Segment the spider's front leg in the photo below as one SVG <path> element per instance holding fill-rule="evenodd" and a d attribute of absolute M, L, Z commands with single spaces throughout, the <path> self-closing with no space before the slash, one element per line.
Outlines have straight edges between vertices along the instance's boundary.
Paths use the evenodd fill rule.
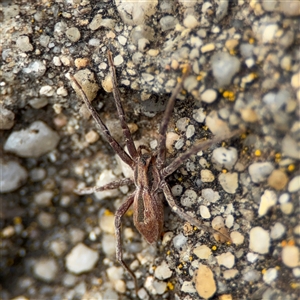
<path fill-rule="evenodd" d="M 180 207 L 177 205 L 174 199 L 171 191 L 168 185 L 165 180 L 162 180 L 160 184 L 161 189 L 162 189 L 165 196 L 166 200 L 173 211 L 183 219 L 198 228 L 202 228 L 202 229 L 211 233 L 215 235 L 216 233 L 218 234 L 218 238 L 221 242 L 230 241 L 231 241 L 231 239 L 228 235 L 217 230 L 211 228 L 203 224 L 197 219 L 193 217 L 187 213 Z"/>
<path fill-rule="evenodd" d="M 93 192 L 98 192 L 111 189 L 115 189 L 121 186 L 134 184 L 131 178 L 125 178 L 120 180 L 111 182 L 105 185 L 101 186 L 88 187 L 80 189 L 77 188 L 74 192 L 79 195 L 90 194 L 95 193 Z"/>

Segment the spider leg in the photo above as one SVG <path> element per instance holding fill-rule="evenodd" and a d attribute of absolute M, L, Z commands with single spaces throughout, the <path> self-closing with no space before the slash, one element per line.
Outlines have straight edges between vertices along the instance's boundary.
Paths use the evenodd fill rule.
<path fill-rule="evenodd" d="M 125 115 L 123 107 L 122 108 L 120 93 L 117 86 L 117 82 L 115 69 L 112 58 L 112 55 L 110 51 L 108 51 L 108 61 L 110 66 L 112 77 L 113 89 L 113 93 L 116 107 L 118 112 L 119 118 L 123 132 L 128 150 L 129 153 L 133 159 L 137 158 L 138 154 L 129 129 L 127 124 L 125 120 Z"/>
<path fill-rule="evenodd" d="M 217 234 L 222 236 L 225 240 L 226 241 L 231 241 L 231 240 L 229 236 L 219 231 L 207 226 L 203 224 L 197 219 L 193 217 L 187 213 L 180 207 L 177 205 L 175 201 L 171 191 L 168 185 L 165 180 L 162 180 L 160 184 L 161 189 L 162 189 L 166 199 L 169 205 L 173 211 L 183 219 L 198 228 L 200 228 L 213 234 L 217 233 Z"/>
<path fill-rule="evenodd" d="M 125 178 L 120 180 L 111 182 L 105 185 L 101 186 L 88 187 L 81 189 L 76 189 L 74 192 L 77 194 L 81 195 L 88 194 L 92 194 L 92 193 L 106 190 L 113 189 L 120 187 L 120 186 L 129 185 L 133 184 L 133 183 L 132 179 L 128 178 Z"/>
<path fill-rule="evenodd" d="M 85 93 L 82 88 L 78 82 L 74 77 L 75 76 L 69 75 L 72 80 L 74 84 L 80 93 L 83 100 L 95 121 L 96 123 L 100 128 L 106 139 L 114 150 L 124 162 L 128 165 L 133 169 L 135 164 L 131 157 L 124 151 L 120 145 L 111 135 L 108 129 L 101 119 L 97 112 L 88 99 Z"/>
<path fill-rule="evenodd" d="M 118 209 L 115 214 L 115 223 L 116 243 L 116 257 L 118 261 L 123 267 L 126 271 L 127 270 L 130 275 L 134 281 L 136 293 L 138 293 L 138 289 L 137 280 L 135 275 L 131 269 L 130 271 L 130 269 L 124 261 L 123 258 L 122 250 L 121 229 L 121 219 L 122 217 L 127 211 L 132 204 L 134 200 L 135 193 L 132 193 L 127 199 Z"/>
<path fill-rule="evenodd" d="M 161 170 L 163 167 L 165 162 L 166 152 L 166 134 L 167 128 L 175 103 L 176 98 L 180 91 L 181 91 L 183 84 L 184 81 L 188 75 L 189 71 L 189 67 L 185 72 L 182 77 L 178 82 L 169 99 L 163 116 L 159 131 L 158 145 L 157 166 L 158 170 Z"/>
<path fill-rule="evenodd" d="M 235 130 L 230 133 L 222 135 L 216 136 L 213 139 L 204 141 L 191 147 L 190 149 L 180 155 L 176 158 L 167 166 L 161 171 L 161 174 L 162 178 L 165 178 L 171 174 L 181 166 L 191 155 L 195 155 L 198 152 L 206 149 L 217 143 L 218 143 L 224 140 L 232 138 L 232 137 L 242 133 L 244 131 L 239 129 Z"/>

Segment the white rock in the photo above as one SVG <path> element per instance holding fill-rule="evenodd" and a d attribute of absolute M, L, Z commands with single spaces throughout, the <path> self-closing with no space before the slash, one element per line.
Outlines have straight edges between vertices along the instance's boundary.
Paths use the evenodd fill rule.
<path fill-rule="evenodd" d="M 177 235 L 176 235 L 173 240 L 173 244 L 174 246 L 177 250 L 181 250 L 183 247 L 184 246 L 186 245 L 188 238 L 186 237 L 181 233 Z"/>
<path fill-rule="evenodd" d="M 209 219 L 211 216 L 210 212 L 207 206 L 201 205 L 200 208 L 200 214 L 203 219 Z"/>
<path fill-rule="evenodd" d="M 52 86 L 46 85 L 47 86 L 42 86 L 39 91 L 39 92 L 41 96 L 45 96 L 49 97 L 53 96 L 54 92 L 54 88 Z"/>
<path fill-rule="evenodd" d="M 257 183 L 259 183 L 265 181 L 272 172 L 274 168 L 274 167 L 271 162 L 257 162 L 259 163 L 254 163 L 249 166 L 249 172 L 252 182 Z"/>
<path fill-rule="evenodd" d="M 158 0 L 146 1 L 141 1 L 135 2 L 137 1 L 121 0 L 116 0 L 116 3 L 117 9 L 119 13 L 125 24 L 130 25 L 135 25 L 142 24 L 145 22 L 146 18 L 152 16 L 156 11 L 156 7 L 158 3 Z"/>
<path fill-rule="evenodd" d="M 285 246 L 282 250 L 282 260 L 283 262 L 286 266 L 291 268 L 298 267 L 300 262 L 299 261 L 299 248 L 296 246 Z"/>
<path fill-rule="evenodd" d="M 51 282 L 55 280 L 58 273 L 59 268 L 57 262 L 52 258 L 43 258 L 41 259 L 40 259 L 34 264 L 33 269 L 35 276 L 42 280 L 46 282 Z"/>
<path fill-rule="evenodd" d="M 219 87 L 223 87 L 231 83 L 232 78 L 239 72 L 240 68 L 240 62 L 238 58 L 230 55 L 229 53 L 225 52 L 221 52 L 213 55 L 211 59 L 211 64 L 214 76 L 217 81 Z"/>
<path fill-rule="evenodd" d="M 191 207 L 192 205 L 196 203 L 197 199 L 197 193 L 194 191 L 189 189 L 185 191 L 180 200 L 182 205 L 187 207 Z"/>
<path fill-rule="evenodd" d="M 111 182 L 117 180 L 117 178 L 113 173 L 111 170 L 104 169 L 102 172 L 99 176 L 98 180 L 96 182 L 96 186 L 102 186 Z M 96 192 L 95 193 L 96 198 L 99 200 L 101 200 L 107 198 L 111 198 L 115 197 L 119 195 L 119 193 L 118 189 L 110 189 L 112 190 L 107 190 Z"/>
<path fill-rule="evenodd" d="M 26 169 L 21 166 L 18 162 L 14 161 L 10 161 L 4 162 L 4 160 L 0 159 L 0 192 L 3 193 L 11 192 L 16 190 L 26 182 L 28 175 Z"/>
<path fill-rule="evenodd" d="M 197 246 L 193 251 L 193 252 L 198 258 L 203 259 L 208 259 L 212 253 L 211 249 L 208 246 L 204 245 L 200 245 L 202 246 Z"/>
<path fill-rule="evenodd" d="M 14 124 L 15 115 L 12 111 L 7 109 L 1 105 L 0 106 L 0 130 L 7 130 L 12 128 Z"/>
<path fill-rule="evenodd" d="M 164 294 L 166 292 L 167 288 L 167 284 L 166 282 L 154 280 L 153 284 L 153 288 L 154 287 L 157 294 L 160 295 Z"/>
<path fill-rule="evenodd" d="M 103 234 L 102 237 L 101 241 L 102 245 L 102 249 L 103 251 L 106 256 L 111 257 L 115 255 L 116 249 L 116 239 L 115 235 L 107 234 Z"/>
<path fill-rule="evenodd" d="M 204 112 L 204 109 L 202 108 L 198 108 L 200 109 L 195 110 L 193 114 L 193 119 L 197 121 L 199 123 L 203 123 L 205 121 L 206 115 Z"/>
<path fill-rule="evenodd" d="M 254 263 L 258 258 L 259 255 L 256 253 L 249 252 L 248 254 L 247 252 L 247 259 L 250 263 Z"/>
<path fill-rule="evenodd" d="M 204 91 L 201 95 L 201 100 L 204 102 L 209 104 L 212 103 L 217 99 L 217 95 L 218 95 L 216 90 L 212 89 L 208 89 Z"/>
<path fill-rule="evenodd" d="M 289 203 L 284 203 L 280 205 L 280 210 L 286 215 L 290 215 L 294 210 L 294 206 L 292 202 L 287 202 Z"/>
<path fill-rule="evenodd" d="M 270 235 L 271 237 L 271 239 L 275 240 L 279 239 L 283 236 L 286 231 L 286 230 L 285 226 L 281 223 L 279 222 L 277 222 L 273 225 L 275 226 L 272 226 Z"/>
<path fill-rule="evenodd" d="M 230 215 L 227 216 L 225 222 L 225 224 L 227 228 L 231 228 L 233 226 L 234 222 L 234 216 L 230 214 Z"/>
<path fill-rule="evenodd" d="M 217 169 L 220 170 L 224 168 L 228 170 L 230 170 L 233 168 L 237 161 L 238 157 L 237 149 L 232 147 L 227 148 L 223 147 L 220 147 L 213 150 L 212 157 L 211 159 Z"/>
<path fill-rule="evenodd" d="M 235 193 L 238 187 L 238 173 L 234 172 L 235 173 L 231 173 L 227 172 L 229 173 L 221 173 L 218 178 L 219 180 L 219 182 L 224 190 L 228 193 L 233 194 Z"/>
<path fill-rule="evenodd" d="M 270 237 L 269 232 L 265 230 L 261 227 L 255 227 L 251 229 L 250 234 L 250 242 L 249 249 L 253 251 L 262 254 L 266 254 L 269 252 L 270 242 Z"/>
<path fill-rule="evenodd" d="M 293 276 L 297 278 L 300 278 L 300 268 L 298 267 L 294 268 L 293 269 Z"/>
<path fill-rule="evenodd" d="M 234 231 L 230 233 L 231 241 L 232 239 L 233 244 L 238 245 L 239 245 L 243 244 L 244 240 L 244 237 L 240 232 Z"/>
<path fill-rule="evenodd" d="M 290 199 L 290 195 L 287 193 L 282 193 L 284 194 L 280 195 L 279 199 L 279 203 L 282 204 L 287 203 Z"/>
<path fill-rule="evenodd" d="M 228 270 L 225 270 L 223 273 L 223 275 L 224 279 L 229 280 L 229 279 L 233 279 L 235 277 L 239 274 L 239 271 L 236 269 L 232 269 Z"/>
<path fill-rule="evenodd" d="M 235 262 L 235 256 L 230 252 L 226 252 L 216 257 L 219 265 L 221 266 L 222 265 L 229 269 L 230 269 L 234 266 Z"/>
<path fill-rule="evenodd" d="M 198 26 L 199 23 L 198 22 L 196 18 L 192 15 L 187 15 L 183 21 L 183 25 L 187 28 L 192 29 Z"/>
<path fill-rule="evenodd" d="M 291 179 L 288 185 L 288 190 L 290 193 L 294 193 L 299 191 L 300 189 L 300 175 L 298 175 Z"/>
<path fill-rule="evenodd" d="M 106 210 L 102 209 L 101 209 L 98 214 L 98 223 L 101 230 L 112 235 L 115 234 L 114 222 L 115 218 L 113 214 L 112 213 L 108 213 Z"/>
<path fill-rule="evenodd" d="M 264 29 L 262 35 L 262 41 L 263 43 L 267 43 L 272 42 L 278 29 L 278 25 L 276 24 L 268 24 Z"/>
<path fill-rule="evenodd" d="M 34 201 L 37 205 L 42 206 L 49 206 L 51 205 L 51 201 L 54 196 L 54 192 L 53 191 L 49 191 L 45 190 L 46 191 L 42 191 L 34 195 Z"/>
<path fill-rule="evenodd" d="M 91 271 L 99 259 L 99 255 L 97 251 L 93 250 L 81 243 L 77 245 L 76 245 L 66 257 L 66 267 L 68 271 L 76 274 L 80 274 L 84 272 L 88 272 Z"/>
<path fill-rule="evenodd" d="M 19 36 L 16 42 L 16 46 L 22 51 L 27 52 L 33 51 L 33 47 L 29 40 L 28 36 Z"/>
<path fill-rule="evenodd" d="M 59 141 L 59 135 L 44 123 L 40 121 L 36 121 L 30 125 L 28 129 L 17 131 L 12 132 L 8 138 L 4 146 L 4 150 L 15 154 L 21 157 L 38 157 L 56 148 Z"/>
<path fill-rule="evenodd" d="M 181 287 L 181 291 L 185 293 L 195 293 L 196 291 L 195 287 L 194 286 L 192 281 L 184 281 Z"/>
<path fill-rule="evenodd" d="M 211 190 L 213 189 L 208 188 L 206 189 L 202 189 L 201 194 L 204 200 L 214 203 L 218 201 L 219 199 L 220 201 L 220 196 L 218 192 Z"/>
<path fill-rule="evenodd" d="M 264 194 L 261 197 L 260 205 L 258 211 L 259 216 L 264 216 L 269 210 L 272 207 L 277 204 L 277 196 L 275 192 L 271 190 L 265 190 Z"/>
<path fill-rule="evenodd" d="M 250 269 L 250 270 L 246 272 L 243 276 L 243 279 L 246 281 L 251 282 L 255 282 L 259 280 L 261 276 L 261 273 L 259 271 Z"/>
<path fill-rule="evenodd" d="M 164 261 L 155 269 L 155 273 L 154 274 L 156 278 L 160 280 L 164 280 L 170 278 L 172 276 L 172 272 L 169 267 L 165 261 Z"/>
<path fill-rule="evenodd" d="M 278 271 L 274 268 L 269 268 L 263 276 L 263 279 L 266 284 L 270 284 L 276 279 L 278 275 Z"/>

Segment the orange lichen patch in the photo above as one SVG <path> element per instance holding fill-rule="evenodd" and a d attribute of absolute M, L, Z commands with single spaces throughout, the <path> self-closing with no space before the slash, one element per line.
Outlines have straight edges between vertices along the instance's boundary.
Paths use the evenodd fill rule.
<path fill-rule="evenodd" d="M 211 247 L 212 251 L 215 251 L 219 248 L 215 245 L 214 245 Z"/>
<path fill-rule="evenodd" d="M 267 269 L 265 268 L 261 271 L 263 275 L 264 274 L 267 272 Z"/>
<path fill-rule="evenodd" d="M 281 158 L 282 158 L 281 153 L 276 153 L 275 156 L 275 162 L 278 162 L 276 163 L 280 162 Z"/>
<path fill-rule="evenodd" d="M 226 89 L 223 93 L 223 97 L 229 100 L 229 101 L 233 101 L 235 100 L 235 96 L 234 92 L 227 90 Z"/>
<path fill-rule="evenodd" d="M 222 173 L 225 174 L 228 172 L 226 169 L 222 169 Z"/>
<path fill-rule="evenodd" d="M 295 240 L 292 239 L 288 241 L 287 245 L 290 246 L 294 246 L 295 244 Z"/>
<path fill-rule="evenodd" d="M 260 157 L 262 153 L 261 154 L 261 150 L 257 149 L 258 150 L 255 150 L 254 154 L 256 157 Z"/>
<path fill-rule="evenodd" d="M 289 172 L 293 172 L 295 169 L 295 165 L 294 164 L 290 164 L 287 169 Z"/>
<path fill-rule="evenodd" d="M 253 38 L 249 38 L 248 42 L 250 43 L 248 44 L 254 44 L 255 43 L 255 39 Z"/>
<path fill-rule="evenodd" d="M 170 290 L 174 290 L 174 284 L 173 284 L 170 282 L 167 283 L 167 288 Z"/>
<path fill-rule="evenodd" d="M 106 216 L 110 216 L 114 214 L 109 210 L 107 208 L 104 212 L 105 217 Z"/>
<path fill-rule="evenodd" d="M 22 218 L 20 217 L 14 217 L 13 221 L 15 225 L 22 224 Z"/>

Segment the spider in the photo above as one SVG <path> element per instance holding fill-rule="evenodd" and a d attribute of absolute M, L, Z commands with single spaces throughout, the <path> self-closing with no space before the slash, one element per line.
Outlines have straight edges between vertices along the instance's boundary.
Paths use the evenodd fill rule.
<path fill-rule="evenodd" d="M 204 225 L 197 219 L 186 212 L 182 208 L 176 204 L 166 178 L 181 166 L 190 156 L 219 142 L 241 133 L 240 129 L 227 134 L 219 135 L 210 140 L 206 140 L 193 146 L 188 150 L 173 160 L 170 164 L 166 165 L 166 136 L 167 128 L 175 103 L 176 97 L 181 90 L 183 83 L 187 76 L 189 71 L 189 67 L 184 70 L 182 78 L 179 80 L 174 90 L 169 99 L 160 125 L 157 151 L 153 153 L 145 146 L 136 147 L 125 119 L 125 114 L 121 102 L 120 94 L 117 85 L 117 80 L 116 73 L 112 58 L 112 54 L 108 50 L 108 61 L 112 79 L 114 99 L 128 152 L 128 154 L 111 135 L 108 129 L 100 117 L 95 109 L 91 104 L 82 88 L 75 78 L 71 74 L 70 77 L 74 84 L 73 87 L 77 90 L 92 116 L 110 145 L 123 162 L 130 166 L 133 171 L 133 178 L 127 178 L 112 182 L 103 186 L 88 187 L 83 189 L 78 189 L 74 192 L 81 195 L 109 189 L 114 189 L 124 185 L 135 185 L 135 191 L 129 195 L 125 202 L 118 208 L 115 214 L 116 256 L 117 260 L 130 275 L 134 281 L 136 292 L 138 291 L 137 279 L 132 271 L 123 260 L 121 241 L 121 218 L 127 211 L 132 204 L 133 206 L 133 220 L 136 228 L 149 244 L 155 243 L 159 238 L 163 228 L 163 221 L 164 217 L 162 200 L 160 196 L 162 192 L 171 209 L 183 219 L 193 225 L 206 231 L 216 233 L 213 229 Z M 226 240 L 230 240 L 227 234 L 219 230 L 218 233 Z"/>

